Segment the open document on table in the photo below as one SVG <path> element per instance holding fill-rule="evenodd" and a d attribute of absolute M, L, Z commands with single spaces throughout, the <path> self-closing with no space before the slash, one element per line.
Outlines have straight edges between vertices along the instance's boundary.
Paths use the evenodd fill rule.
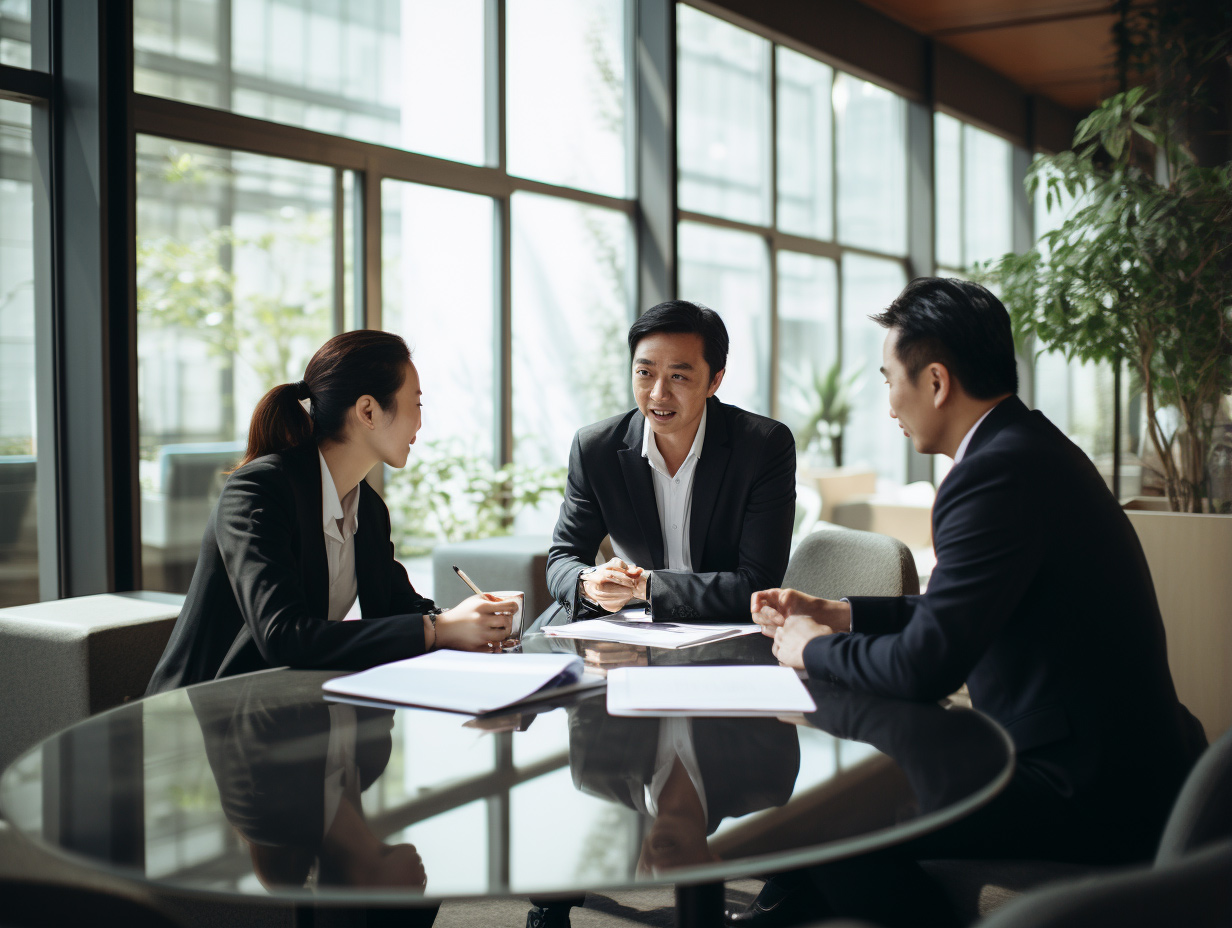
<path fill-rule="evenodd" d="M 551 697 L 602 686 L 605 679 L 583 673 L 584 663 L 579 656 L 560 654 L 488 654 L 443 650 L 383 665 L 357 673 L 332 679 L 323 684 L 327 697 L 387 705 L 421 706 L 477 715 L 528 701 L 532 697 Z"/>
<path fill-rule="evenodd" d="M 547 627 L 543 629 L 545 636 L 554 637 L 606 641 L 671 649 L 677 649 L 736 637 L 760 633 L 761 627 L 755 624 L 689 624 L 617 619 L 584 620 L 564 625 Z"/>
<path fill-rule="evenodd" d="M 816 711 L 816 704 L 794 670 L 780 666 L 652 666 L 615 668 L 608 673 L 607 711 L 615 716 L 718 716 L 731 717 L 799 714 Z"/>

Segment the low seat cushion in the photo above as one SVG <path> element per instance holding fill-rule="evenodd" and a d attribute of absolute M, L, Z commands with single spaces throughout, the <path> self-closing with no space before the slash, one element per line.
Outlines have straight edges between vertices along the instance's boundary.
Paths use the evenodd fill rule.
<path fill-rule="evenodd" d="M 1066 862 L 1031 860 L 984 860 L 947 859 L 921 861 L 922 868 L 940 884 L 960 917 L 969 923 L 993 912 L 1022 893 L 1057 881 L 1085 877 L 1109 871 L 1113 868 Z"/>
<path fill-rule="evenodd" d="M 138 590 L 138 592 L 84 596 L 0 609 L 0 663 L 5 668 L 0 678 L 0 769 L 42 738 L 85 717 L 143 695 L 155 665 L 161 655 L 182 606 L 182 595 Z"/>

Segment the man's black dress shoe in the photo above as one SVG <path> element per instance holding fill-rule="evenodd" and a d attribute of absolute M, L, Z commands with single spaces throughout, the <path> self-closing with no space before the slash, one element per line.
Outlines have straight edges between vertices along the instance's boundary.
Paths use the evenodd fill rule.
<path fill-rule="evenodd" d="M 753 902 L 741 911 L 725 909 L 724 916 L 725 924 L 734 928 L 788 928 L 814 921 L 829 914 L 817 891 L 805 880 L 781 880 L 776 877 L 767 881 Z"/>
<path fill-rule="evenodd" d="M 528 912 L 526 923 L 526 928 L 571 928 L 569 916 L 571 905 L 559 905 L 543 906 L 532 905 Z"/>

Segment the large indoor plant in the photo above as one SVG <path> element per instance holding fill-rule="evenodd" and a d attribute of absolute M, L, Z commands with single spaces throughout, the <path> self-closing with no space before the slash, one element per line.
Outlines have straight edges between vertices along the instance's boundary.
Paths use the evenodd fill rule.
<path fill-rule="evenodd" d="M 1158 16 L 1146 21 L 1127 21 L 1120 40 L 1124 67 L 1150 68 L 1151 84 L 1131 88 L 1106 100 L 1077 127 L 1073 150 L 1036 160 L 1027 177 L 1028 192 L 1054 203 L 1063 198 L 1074 202 L 1061 225 L 1025 254 L 1005 256 L 988 269 L 1013 317 L 1018 336 L 1033 336 L 1039 346 L 1088 361 L 1128 362 L 1140 383 L 1146 415 L 1146 429 L 1160 462 L 1166 493 L 1173 511 L 1201 512 L 1208 493 L 1208 468 L 1216 416 L 1232 384 L 1232 162 L 1203 167 L 1194 156 L 1191 117 L 1202 105 L 1204 84 L 1193 76 L 1213 70 L 1225 81 L 1227 43 L 1192 38 L 1201 23 L 1163 21 Z"/>
<path fill-rule="evenodd" d="M 793 378 L 793 390 L 789 403 L 803 420 L 802 424 L 794 429 L 798 451 L 823 455 L 828 451 L 832 456 L 834 467 L 843 466 L 843 431 L 853 411 L 853 396 L 860 387 L 860 370 L 843 375 L 839 362 L 835 361 L 826 371 L 811 364 Z"/>

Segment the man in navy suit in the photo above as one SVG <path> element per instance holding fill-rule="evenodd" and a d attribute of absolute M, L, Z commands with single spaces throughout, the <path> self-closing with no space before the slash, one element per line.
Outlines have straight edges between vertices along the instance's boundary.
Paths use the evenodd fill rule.
<path fill-rule="evenodd" d="M 810 875 L 830 911 L 868 916 L 883 923 L 949 923 L 939 892 L 930 901 L 875 889 L 891 876 L 918 888 L 925 884 L 914 860 L 929 857 L 1010 857 L 1115 863 L 1150 859 L 1176 794 L 1206 742 L 1201 727 L 1178 700 L 1169 670 L 1163 625 L 1146 561 L 1133 528 L 1088 457 L 1044 417 L 1019 401 L 1011 322 L 1000 300 L 977 283 L 920 277 L 874 320 L 887 329 L 881 369 L 889 389 L 890 413 L 920 453 L 949 455 L 955 463 L 938 490 L 932 517 L 937 564 L 924 595 L 828 601 L 783 588 L 754 593 L 750 607 L 783 663 L 861 691 L 901 699 L 937 701 L 967 683 L 973 706 L 994 718 L 1010 733 L 1018 753 L 1015 778 L 996 801 L 958 824 L 908 845 L 890 857 L 905 866 L 851 864 L 819 868 Z M 772 880 L 765 898 L 734 920 L 749 924 L 782 922 L 786 915 Z"/>

